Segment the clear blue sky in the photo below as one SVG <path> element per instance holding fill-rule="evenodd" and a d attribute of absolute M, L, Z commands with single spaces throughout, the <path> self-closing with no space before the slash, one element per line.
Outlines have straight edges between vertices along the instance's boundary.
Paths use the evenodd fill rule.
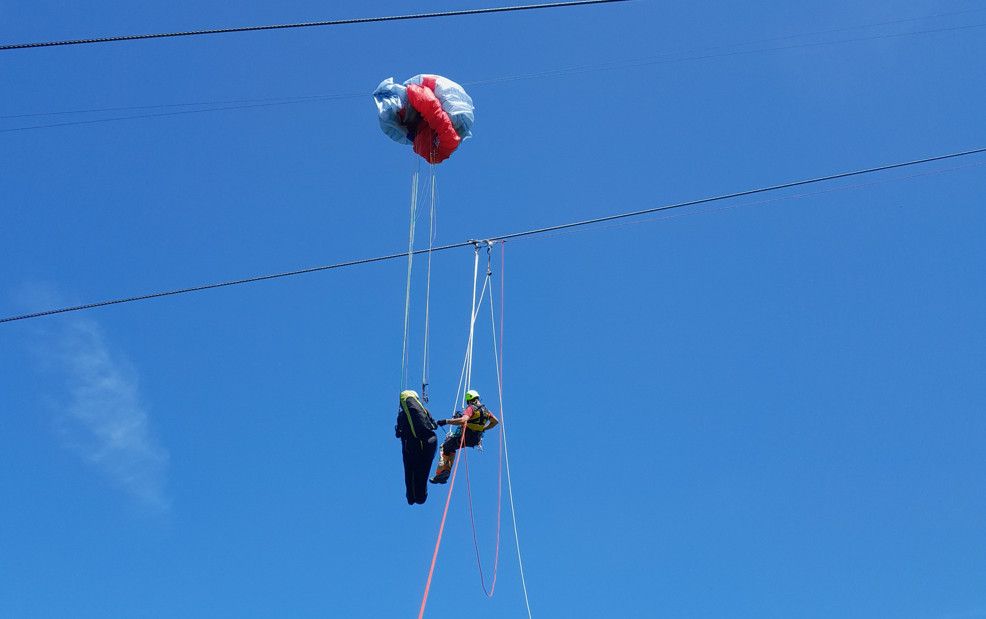
<path fill-rule="evenodd" d="M 476 103 L 475 137 L 439 169 L 438 243 L 449 243 L 986 145 L 984 72 L 986 8 L 973 1 L 694 3 L 641 0 L 627 4 L 502 15 L 3 52 L 0 118 L 0 316 L 396 252 L 406 247 L 408 190 L 416 158 L 379 132 L 370 93 L 383 78 L 437 72 L 467 85 Z M 505 413 L 526 576 L 535 617 L 884 617 L 926 619 L 986 617 L 986 500 L 982 476 L 986 438 L 986 158 L 981 156 L 691 210 L 637 223 L 506 244 Z M 392 433 L 399 385 L 405 264 L 393 262 L 0 325 L 0 617 L 416 617 L 445 494 L 436 488 L 423 508 L 405 505 L 399 446 Z M 194 3 L 0 2 L 0 42 L 19 42 L 491 6 L 490 1 Z M 480 588 L 462 484 L 456 488 L 427 616 L 526 617 L 508 518 L 495 597 L 487 601 Z M 464 249 L 435 256 L 432 295 L 432 388 L 437 416 L 449 415 L 466 334 L 472 254 Z M 356 93 L 344 99 L 16 131 L 7 129 L 177 109 L 8 118 L 42 112 Z M 496 450 L 471 457 L 480 542 L 488 572 L 495 542 Z M 494 395 L 488 331 L 479 331 L 474 388 Z M 421 346 L 421 293 L 414 308 L 414 346 Z M 586 69 L 532 80 L 524 77 L 570 67 Z"/>

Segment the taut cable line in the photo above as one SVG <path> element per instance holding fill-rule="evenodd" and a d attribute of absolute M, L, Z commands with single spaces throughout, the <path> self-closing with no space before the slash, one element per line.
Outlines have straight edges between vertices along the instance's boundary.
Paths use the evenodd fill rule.
<path fill-rule="evenodd" d="M 501 235 L 487 237 L 486 241 L 497 242 L 541 235 L 568 229 L 581 228 L 603 223 L 640 217 L 655 213 L 777 191 L 785 189 L 831 181 L 986 153 L 986 147 L 982 147 L 902 162 L 883 165 L 713 196 L 584 220 Z M 0 318 L 0 324 L 133 302 L 289 277 L 356 266 L 409 258 L 409 252 L 403 251 L 375 257 L 350 260 L 329 265 L 317 266 L 279 273 L 261 275 L 226 281 L 133 296 Z M 442 252 L 458 248 L 475 246 L 475 239 L 424 249 L 413 250 L 410 255 Z"/>
<path fill-rule="evenodd" d="M 163 33 L 125 35 L 54 41 L 7 44 L 0 45 L 0 51 L 115 42 L 222 34 L 245 32 L 363 24 L 395 21 L 428 19 L 532 10 L 625 2 L 631 0 L 581 0 L 573 1 L 448 11 L 387 16 L 329 20 L 296 23 L 220 28 Z"/>

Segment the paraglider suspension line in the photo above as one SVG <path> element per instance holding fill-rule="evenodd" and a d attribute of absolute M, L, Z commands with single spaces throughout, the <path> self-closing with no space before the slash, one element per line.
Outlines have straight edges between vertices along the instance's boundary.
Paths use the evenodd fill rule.
<path fill-rule="evenodd" d="M 435 236 L 435 228 L 437 193 L 436 167 L 432 165 L 430 169 L 430 186 L 429 235 L 429 244 L 427 256 L 427 266 L 424 335 L 422 370 L 422 381 L 421 394 L 423 400 L 426 404 L 429 400 L 427 389 L 429 382 L 429 368 L 430 304 L 431 275 L 432 259 Z"/>
<path fill-rule="evenodd" d="M 401 378 L 400 391 L 406 390 L 407 382 L 408 352 L 408 343 L 411 290 L 411 281 L 414 253 L 414 242 L 416 218 L 419 174 L 419 169 L 412 176 L 408 241 L 406 287 L 402 352 Z"/>

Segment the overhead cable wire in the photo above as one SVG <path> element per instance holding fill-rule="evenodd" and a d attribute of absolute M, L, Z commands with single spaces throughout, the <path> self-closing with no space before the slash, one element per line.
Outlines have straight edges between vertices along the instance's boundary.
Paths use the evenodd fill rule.
<path fill-rule="evenodd" d="M 986 9 L 974 9 L 966 11 L 947 13 L 767 38 L 746 42 L 662 53 L 657 55 L 632 59 L 618 59 L 596 63 L 563 67 L 522 74 L 509 75 L 465 82 L 463 86 L 472 87 L 535 79 L 550 79 L 601 71 L 623 69 L 782 51 L 811 47 L 827 46 L 972 29 L 986 27 L 986 23 L 963 25 L 898 33 L 888 33 L 831 41 L 817 41 L 757 49 L 734 49 L 777 41 L 836 33 L 981 11 Z M 366 93 L 341 93 L 291 96 L 275 98 L 241 99 L 133 106 L 122 106 L 71 110 L 0 115 L 0 121 L 51 116 L 162 109 L 181 107 L 197 107 L 193 109 L 58 122 L 1 129 L 0 133 L 5 133 L 132 120 L 270 107 L 363 98 Z M 715 50 L 732 50 L 719 52 Z"/>
<path fill-rule="evenodd" d="M 840 173 L 742 191 L 703 198 L 645 209 L 541 228 L 494 237 L 489 240 L 503 241 L 609 222 L 617 220 L 633 218 L 655 213 L 758 194 L 771 192 L 789 188 L 836 180 L 923 164 L 982 153 L 986 153 L 986 147 L 954 153 Z"/>
<path fill-rule="evenodd" d="M 838 192 L 851 191 L 874 187 L 893 182 L 898 182 L 947 173 L 986 167 L 986 160 L 979 162 L 882 179 L 843 185 L 814 191 L 806 191 L 761 198 L 756 200 L 731 203 L 724 203 L 699 211 L 686 211 L 654 214 L 632 219 L 619 220 L 600 224 L 596 229 L 601 230 L 611 230 L 621 227 L 664 221 L 694 216 L 719 214 L 728 210 L 756 206 L 762 206 L 779 202 L 824 196 Z M 576 229 L 555 231 L 539 235 L 538 239 L 554 239 L 580 232 Z"/>
<path fill-rule="evenodd" d="M 920 165 L 986 153 L 986 147 L 982 147 L 895 163 L 871 167 L 707 197 L 654 207 L 507 234 L 486 237 L 485 241 L 498 242 L 541 235 L 616 221 L 635 218 L 656 213 L 792 188 Z M 277 273 L 261 275 L 226 281 L 71 306 L 0 318 L 0 324 L 48 316 L 189 293 L 308 274 L 400 259 L 407 259 L 410 254 L 406 251 Z M 475 246 L 476 240 L 468 240 L 414 251 L 413 255 L 442 252 L 458 248 Z"/>
<path fill-rule="evenodd" d="M 331 99 L 363 98 L 367 96 L 365 92 L 358 93 L 347 93 L 304 95 L 242 99 L 233 99 L 200 101 L 124 106 L 79 109 L 0 115 L 0 120 L 41 117 L 128 111 L 134 111 L 186 107 L 200 107 L 228 105 L 267 103 L 274 104 L 301 103 Z"/>
<path fill-rule="evenodd" d="M 0 51 L 89 44 L 209 35 L 261 31 L 364 24 L 395 21 L 440 18 L 546 9 L 624 2 L 631 0 L 580 0 L 574 1 L 447 11 L 388 16 L 357 18 L 255 26 L 218 28 L 164 33 L 125 35 L 54 41 L 6 44 L 0 45 Z"/>
<path fill-rule="evenodd" d="M 617 59 L 605 62 L 556 69 L 560 71 L 580 68 L 617 66 L 622 62 L 637 62 L 672 56 L 679 53 L 684 54 L 713 51 L 793 39 L 810 37 L 900 24 L 918 21 L 922 21 L 986 11 L 986 7 L 967 10 L 935 14 L 833 28 L 818 31 L 804 32 L 714 46 L 698 47 L 686 50 L 662 52 L 656 56 L 632 59 Z M 120 106 L 0 115 L 0 120 L 63 115 L 145 110 L 178 107 L 234 105 L 261 103 L 301 103 L 326 99 L 363 98 L 367 93 L 356 93 L 303 95 L 246 99 L 230 99 L 128 106 Z M 496 80 L 523 79 L 550 73 L 549 70 L 536 73 L 505 76 L 469 82 L 462 82 L 463 86 L 479 85 Z M 926 31 L 915 31 L 916 35 Z"/>
<path fill-rule="evenodd" d="M 8 133 L 68 126 L 99 124 L 118 121 L 179 116 L 202 113 L 259 108 L 264 108 L 319 101 L 337 100 L 368 96 L 364 94 L 357 95 L 347 94 L 343 95 L 328 95 L 318 98 L 312 97 L 287 98 L 280 100 L 234 105 L 227 105 L 202 109 L 182 110 L 144 114 L 59 122 L 21 127 L 0 129 L 0 133 Z M 194 104 L 172 104 L 171 107 L 176 107 Z"/>

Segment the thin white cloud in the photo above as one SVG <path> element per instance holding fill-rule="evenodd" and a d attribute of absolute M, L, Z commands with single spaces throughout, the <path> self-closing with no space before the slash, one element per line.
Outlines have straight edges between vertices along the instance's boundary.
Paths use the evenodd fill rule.
<path fill-rule="evenodd" d="M 87 319 L 64 319 L 42 340 L 47 344 L 38 351 L 43 360 L 56 375 L 61 386 L 50 398 L 57 410 L 57 427 L 66 445 L 87 463 L 107 477 L 142 505 L 157 510 L 168 510 L 169 504 L 165 491 L 169 456 L 167 451 L 157 443 L 151 432 L 148 412 L 141 400 L 136 372 L 123 356 L 111 350 L 97 324 Z"/>

